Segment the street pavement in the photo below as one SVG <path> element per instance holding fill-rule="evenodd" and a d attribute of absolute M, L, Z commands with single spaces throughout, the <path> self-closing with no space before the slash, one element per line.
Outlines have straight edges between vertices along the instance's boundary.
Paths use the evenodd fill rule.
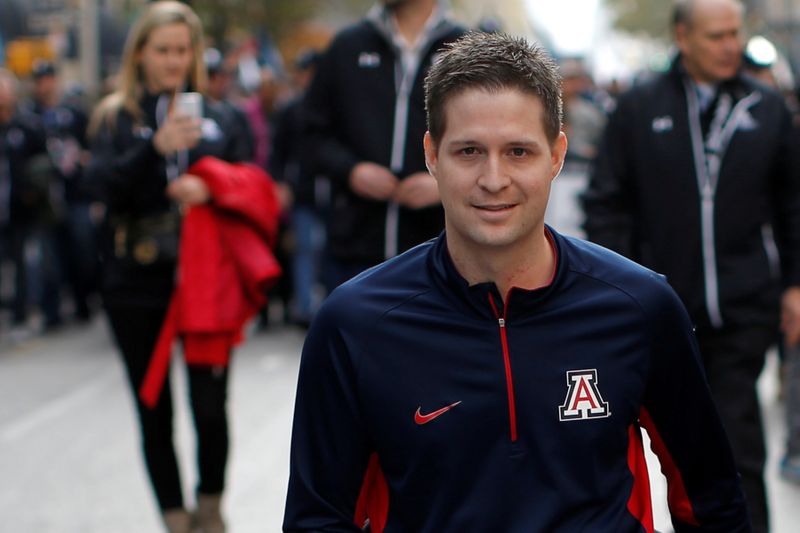
<path fill-rule="evenodd" d="M 5 341 L 0 358 L 0 533 L 155 533 L 162 530 L 141 459 L 134 407 L 121 362 L 110 341 L 107 324 L 99 318 L 90 325 L 10 345 Z M 303 331 L 293 328 L 277 328 L 269 333 L 255 333 L 237 352 L 232 368 L 229 401 L 231 419 L 232 445 L 228 472 L 229 488 L 224 505 L 232 533 L 279 532 L 287 484 L 291 416 Z M 186 495 L 192 495 L 196 480 L 193 462 L 193 437 L 186 399 L 185 370 L 179 362 L 172 378 L 176 391 L 176 433 Z"/>

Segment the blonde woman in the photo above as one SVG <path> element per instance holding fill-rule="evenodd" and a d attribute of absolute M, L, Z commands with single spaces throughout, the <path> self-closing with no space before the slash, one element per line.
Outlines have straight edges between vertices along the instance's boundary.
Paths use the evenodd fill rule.
<path fill-rule="evenodd" d="M 124 361 L 138 410 L 146 468 L 168 531 L 172 533 L 186 533 L 198 529 L 206 533 L 219 533 L 225 530 L 220 511 L 228 449 L 226 405 L 228 374 L 227 365 L 189 366 L 188 378 L 198 446 L 197 510 L 191 514 L 186 509 L 172 437 L 172 402 L 168 379 L 152 408 L 141 400 L 138 393 L 166 315 L 176 276 L 180 212 L 188 206 L 207 203 L 210 197 L 209 187 L 198 177 L 185 172 L 199 158 L 209 155 L 228 162 L 249 160 L 248 147 L 224 110 L 205 100 L 202 104 L 202 116 L 193 116 L 177 104 L 181 93 L 202 91 L 205 81 L 202 29 L 198 17 L 187 5 L 178 2 L 164 1 L 150 4 L 132 29 L 128 37 L 117 90 L 102 101 L 92 119 L 93 144 L 89 178 L 97 187 L 107 205 L 108 230 L 104 244 L 104 303 L 113 335 Z"/>

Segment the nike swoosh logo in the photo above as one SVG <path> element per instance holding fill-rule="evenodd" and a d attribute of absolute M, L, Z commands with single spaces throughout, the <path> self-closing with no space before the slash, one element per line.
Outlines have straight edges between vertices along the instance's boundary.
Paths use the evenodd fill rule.
<path fill-rule="evenodd" d="M 461 401 L 459 401 L 447 406 L 425 415 L 421 414 L 421 407 L 418 408 L 414 416 L 415 423 L 419 425 L 425 424 L 433 420 L 451 409 L 461 403 Z"/>

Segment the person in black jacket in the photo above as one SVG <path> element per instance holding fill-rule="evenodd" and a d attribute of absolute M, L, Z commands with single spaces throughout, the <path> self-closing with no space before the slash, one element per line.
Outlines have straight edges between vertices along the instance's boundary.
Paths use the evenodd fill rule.
<path fill-rule="evenodd" d="M 670 71 L 624 94 L 609 121 L 585 198 L 586 228 L 589 239 L 613 249 L 667 276 L 686 306 L 696 326 L 707 377 L 731 441 L 757 532 L 768 531 L 768 512 L 763 473 L 765 449 L 756 385 L 768 347 L 775 342 L 779 318 L 788 341 L 795 344 L 800 336 L 800 181 L 790 160 L 791 127 L 789 114 L 780 95 L 740 73 L 743 6 L 737 0 L 690 0 L 677 3 L 674 14 L 674 35 L 679 51 Z"/>
<path fill-rule="evenodd" d="M 21 109 L 19 105 L 19 87 L 17 78 L 9 71 L 0 68 L 0 227 L 4 248 L 8 248 L 14 267 L 14 293 L 12 307 L 13 323 L 23 334 L 28 320 L 29 266 L 27 258 L 31 249 L 39 249 L 39 229 L 49 217 L 49 187 L 51 164 L 47 154 L 44 132 L 37 117 Z"/>
<path fill-rule="evenodd" d="M 310 149 L 304 132 L 303 115 L 303 97 L 313 76 L 320 54 L 315 50 L 309 50 L 297 55 L 293 76 L 295 85 L 299 93 L 276 113 L 275 126 L 269 163 L 270 175 L 285 187 L 285 196 L 291 205 L 291 214 L 289 222 L 293 246 L 291 250 L 291 275 L 283 277 L 284 282 L 291 282 L 292 308 L 292 321 L 303 327 L 308 327 L 319 304 L 315 294 L 318 283 L 322 281 L 322 253 L 325 241 L 325 215 L 329 201 L 329 181 L 323 177 L 309 172 L 307 155 Z"/>
<path fill-rule="evenodd" d="M 435 54 L 443 44 L 460 36 L 464 31 L 447 19 L 445 3 L 437 0 L 384 0 L 374 6 L 365 19 L 339 33 L 322 58 L 306 99 L 307 126 L 314 157 L 313 170 L 330 178 L 333 186 L 331 222 L 328 233 L 331 279 L 328 284 L 332 288 L 366 268 L 437 235 L 443 228 L 443 216 L 434 179 L 426 172 L 422 147 L 425 124 L 423 80 Z"/>
<path fill-rule="evenodd" d="M 46 135 L 48 152 L 55 165 L 58 180 L 51 189 L 51 201 L 58 206 L 59 215 L 45 234 L 45 240 L 53 251 L 52 256 L 59 259 L 43 266 L 42 306 L 48 326 L 57 326 L 61 321 L 59 292 L 63 281 L 68 282 L 72 292 L 76 318 L 82 321 L 88 320 L 90 315 L 89 297 L 94 288 L 98 270 L 97 259 L 95 223 L 92 219 L 90 199 L 84 180 L 84 165 L 88 151 L 86 132 L 88 118 L 83 108 L 61 99 L 60 81 L 57 67 L 52 62 L 41 60 L 34 64 L 32 73 L 33 85 L 31 111 L 39 117 Z"/>
<path fill-rule="evenodd" d="M 104 258 L 103 299 L 115 341 L 123 357 L 139 414 L 147 469 L 169 533 L 188 533 L 193 525 L 185 508 L 173 441 L 172 402 L 168 379 L 154 409 L 144 404 L 138 393 L 164 320 L 175 282 L 180 211 L 183 207 L 208 202 L 210 193 L 201 178 L 185 173 L 191 164 L 203 156 L 213 156 L 229 162 L 250 160 L 240 128 L 230 127 L 231 116 L 204 98 L 201 118 L 177 108 L 177 92 L 202 90 L 205 82 L 201 21 L 187 5 L 178 2 L 167 1 L 150 4 L 128 36 L 118 90 L 102 101 L 91 120 L 92 154 L 88 179 L 99 187 L 108 211 L 109 230 L 102 245 Z M 206 533 L 222 533 L 225 527 L 220 514 L 220 500 L 224 488 L 228 446 L 226 407 L 228 368 L 220 366 L 188 366 L 188 378 L 197 437 L 198 476 L 196 526 Z"/>

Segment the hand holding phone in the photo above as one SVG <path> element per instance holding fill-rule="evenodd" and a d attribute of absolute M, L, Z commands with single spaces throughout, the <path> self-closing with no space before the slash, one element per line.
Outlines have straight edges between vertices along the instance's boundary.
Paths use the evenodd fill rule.
<path fill-rule="evenodd" d="M 180 150 L 190 149 L 197 145 L 202 136 L 202 94 L 194 92 L 180 93 L 175 95 L 173 112 L 169 114 L 166 120 L 161 124 L 153 139 L 156 150 L 163 155 L 168 155 Z"/>

